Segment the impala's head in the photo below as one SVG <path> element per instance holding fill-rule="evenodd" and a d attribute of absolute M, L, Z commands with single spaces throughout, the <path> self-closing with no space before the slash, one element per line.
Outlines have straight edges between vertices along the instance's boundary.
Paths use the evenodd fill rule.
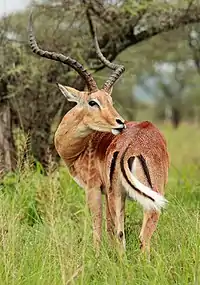
<path fill-rule="evenodd" d="M 61 91 L 68 100 L 77 103 L 76 107 L 79 111 L 79 112 L 83 114 L 83 119 L 84 124 L 88 126 L 90 129 L 98 131 L 107 132 L 111 132 L 116 135 L 122 131 L 125 127 L 124 120 L 118 113 L 113 106 L 112 98 L 111 95 L 104 90 L 98 90 L 92 93 L 88 92 L 81 92 L 73 88 L 59 84 L 58 85 Z"/>
<path fill-rule="evenodd" d="M 98 89 L 97 85 L 91 74 L 87 72 L 81 64 L 75 60 L 71 58 L 58 53 L 53 52 L 45 51 L 39 48 L 33 34 L 32 25 L 32 13 L 29 21 L 29 41 L 33 52 L 41 56 L 52 60 L 59 61 L 70 66 L 78 72 L 80 76 L 84 79 L 88 88 L 88 91 L 79 91 L 71 87 L 65 86 L 58 84 L 58 86 L 61 91 L 68 100 L 76 103 L 76 106 L 83 115 L 83 121 L 90 129 L 98 131 L 107 132 L 112 132 L 113 134 L 117 134 L 121 132 L 125 127 L 124 120 L 118 113 L 113 106 L 111 94 L 112 92 L 113 85 L 124 71 L 125 70 L 123 66 L 112 63 L 105 58 L 101 52 L 97 39 L 94 27 L 88 10 L 87 14 L 90 27 L 91 33 L 94 39 L 96 51 L 98 56 L 102 63 L 111 69 L 114 70 L 112 74 L 101 89 Z"/>

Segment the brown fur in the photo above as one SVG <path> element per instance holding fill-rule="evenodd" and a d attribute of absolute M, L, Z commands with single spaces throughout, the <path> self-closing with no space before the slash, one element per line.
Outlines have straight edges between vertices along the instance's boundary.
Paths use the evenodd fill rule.
<path fill-rule="evenodd" d="M 140 181 L 148 187 L 150 178 L 151 182 L 154 191 L 164 194 L 164 187 L 167 181 L 169 163 L 165 140 L 157 128 L 151 123 L 146 121 L 141 123 L 133 122 L 125 122 L 126 128 L 121 133 L 116 136 L 111 133 L 111 128 L 117 128 L 116 119 L 121 118 L 112 105 L 111 97 L 101 90 L 91 95 L 81 93 L 81 102 L 66 114 L 59 126 L 55 135 L 55 145 L 58 152 L 65 162 L 68 167 L 71 174 L 86 191 L 87 202 L 93 217 L 94 243 L 98 247 L 101 239 L 102 217 L 102 203 L 101 196 L 102 190 L 106 197 L 106 209 L 107 231 L 111 236 L 115 232 L 120 242 L 125 248 L 124 221 L 125 201 L 126 195 L 121 182 L 121 178 L 122 172 L 120 166 L 122 155 L 127 162 L 130 157 L 142 156 L 143 161 L 137 166 L 137 176 Z M 145 212 L 140 237 L 143 250 L 150 247 L 150 239 L 156 227 L 159 215 L 156 211 Z M 98 99 L 101 105 L 101 109 L 94 110 L 87 106 L 89 98 Z M 147 180 L 147 174 L 145 171 L 148 171 L 149 178 Z M 145 163 L 146 170 L 144 168 L 143 163 Z M 99 131 L 94 131 L 96 127 Z M 102 131 L 107 129 L 107 132 Z"/>
<path fill-rule="evenodd" d="M 29 40 L 32 51 L 38 55 L 46 58 L 66 64 L 78 72 L 86 82 L 89 92 L 81 92 L 73 88 L 58 84 L 61 91 L 68 100 L 78 104 L 65 115 L 58 128 L 55 135 L 55 146 L 59 154 L 65 162 L 71 174 L 81 186 L 85 188 L 87 202 L 93 217 L 93 233 L 95 245 L 98 247 L 101 239 L 102 217 L 102 206 L 101 193 L 103 192 L 106 196 L 106 210 L 107 230 L 109 234 L 115 233 L 120 243 L 125 247 L 124 222 L 125 199 L 128 194 L 132 193 L 132 198 L 136 198 L 146 209 L 159 209 L 163 204 L 164 199 L 155 192 L 164 193 L 164 187 L 167 181 L 169 163 L 165 140 L 157 128 L 148 122 L 137 123 L 135 122 L 125 122 L 113 107 L 111 95 L 113 86 L 116 81 L 125 70 L 123 66 L 112 63 L 103 56 L 99 47 L 93 23 L 88 9 L 87 15 L 92 35 L 94 39 L 97 55 L 103 64 L 113 70 L 112 74 L 105 84 L 102 90 L 99 90 L 95 81 L 92 76 L 80 63 L 68 56 L 67 57 L 59 53 L 46 51 L 39 48 L 35 39 L 32 26 L 32 12 L 29 19 Z M 156 227 L 158 221 L 159 213 L 154 211 L 145 211 L 140 237 L 143 250 L 146 246 L 149 248 L 150 239 Z M 154 200 L 157 196 L 159 207 L 154 207 Z M 131 177 L 139 187 L 142 189 L 137 189 L 131 181 Z M 131 171 L 134 165 L 134 177 Z M 128 184 L 123 184 L 125 177 Z M 147 188 L 143 185 L 150 186 L 154 189 Z M 118 134 L 116 137 L 111 133 Z M 144 185 L 140 184 L 141 181 Z"/>

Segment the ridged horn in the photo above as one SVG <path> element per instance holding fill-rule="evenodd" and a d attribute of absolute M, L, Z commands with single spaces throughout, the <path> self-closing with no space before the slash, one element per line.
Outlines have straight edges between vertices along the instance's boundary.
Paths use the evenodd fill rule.
<path fill-rule="evenodd" d="M 32 11 L 29 17 L 29 23 L 28 27 L 29 43 L 31 48 L 33 52 L 42 57 L 52 60 L 56 61 L 61 62 L 69 66 L 79 73 L 79 74 L 85 81 L 87 85 L 90 92 L 94 92 L 98 90 L 97 84 L 96 83 L 91 74 L 87 72 L 87 71 L 79 62 L 72 58 L 68 56 L 64 56 L 64 55 L 59 53 L 46 51 L 39 48 L 34 35 L 33 30 L 33 24 L 32 15 Z"/>
<path fill-rule="evenodd" d="M 96 32 L 96 27 L 95 29 L 93 21 L 88 8 L 87 11 L 86 11 L 89 24 L 91 33 L 94 40 L 95 45 L 96 53 L 101 62 L 106 66 L 114 71 L 109 78 L 105 83 L 103 87 L 104 90 L 108 92 L 117 80 L 122 74 L 125 70 L 125 67 L 121 65 L 115 64 L 106 59 L 102 53 L 100 48 L 99 45 Z"/>

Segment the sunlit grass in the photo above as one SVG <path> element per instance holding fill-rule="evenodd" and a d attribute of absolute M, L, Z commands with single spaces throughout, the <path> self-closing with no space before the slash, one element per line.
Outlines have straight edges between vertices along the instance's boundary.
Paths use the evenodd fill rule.
<path fill-rule="evenodd" d="M 0 188 L 0 284 L 4 285 L 35 284 L 47 285 L 68 284 L 151 284 L 200 284 L 200 149 L 199 145 L 200 137 L 200 132 L 197 128 L 189 126 L 181 126 L 177 132 L 169 127 L 162 127 L 168 142 L 171 160 L 171 166 L 166 196 L 169 201 L 169 205 L 162 215 L 157 230 L 152 239 L 152 250 L 150 262 L 141 255 L 139 249 L 138 236 L 141 224 L 142 212 L 139 206 L 132 202 L 127 202 L 126 223 L 127 251 L 125 256 L 121 256 L 109 245 L 106 235 L 104 234 L 100 255 L 97 259 L 93 250 L 92 241 L 91 222 L 85 202 L 84 192 L 71 179 L 64 168 L 60 168 L 47 176 L 42 175 L 40 167 L 35 170 L 30 167 L 22 168 L 19 173 L 7 175 L 1 183 Z"/>

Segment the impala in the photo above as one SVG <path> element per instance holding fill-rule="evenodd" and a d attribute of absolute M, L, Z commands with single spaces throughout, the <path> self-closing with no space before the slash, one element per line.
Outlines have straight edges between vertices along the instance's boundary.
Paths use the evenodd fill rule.
<path fill-rule="evenodd" d="M 140 235 L 140 239 L 142 251 L 150 249 L 150 240 L 156 228 L 161 209 L 167 202 L 163 195 L 168 176 L 169 162 L 165 139 L 157 128 L 151 123 L 147 121 L 141 122 L 129 122 L 124 120 L 114 108 L 111 95 L 113 86 L 116 81 L 125 70 L 123 66 L 112 63 L 105 58 L 100 50 L 95 31 L 91 19 L 89 20 L 91 32 L 93 36 L 98 57 L 106 66 L 113 70 L 113 73 L 105 83 L 102 89 L 98 89 L 97 85 L 91 74 L 85 70 L 83 66 L 75 60 L 58 53 L 46 51 L 39 48 L 34 37 L 32 26 L 32 15 L 29 21 L 29 41 L 33 52 L 40 56 L 66 64 L 76 70 L 85 81 L 87 85 L 87 91 L 79 91 L 71 87 L 65 86 L 58 84 L 59 89 L 68 100 L 77 103 L 63 118 L 55 134 L 55 146 L 58 153 L 65 163 L 74 179 L 81 187 L 85 189 L 87 202 L 92 216 L 93 226 L 93 235 L 94 243 L 98 249 L 101 240 L 102 224 L 102 194 L 105 194 L 106 210 L 106 221 L 107 231 L 111 236 L 115 235 L 122 246 L 125 248 L 124 217 L 125 213 L 125 202 L 126 198 L 138 201 L 143 208 L 144 214 Z"/>

